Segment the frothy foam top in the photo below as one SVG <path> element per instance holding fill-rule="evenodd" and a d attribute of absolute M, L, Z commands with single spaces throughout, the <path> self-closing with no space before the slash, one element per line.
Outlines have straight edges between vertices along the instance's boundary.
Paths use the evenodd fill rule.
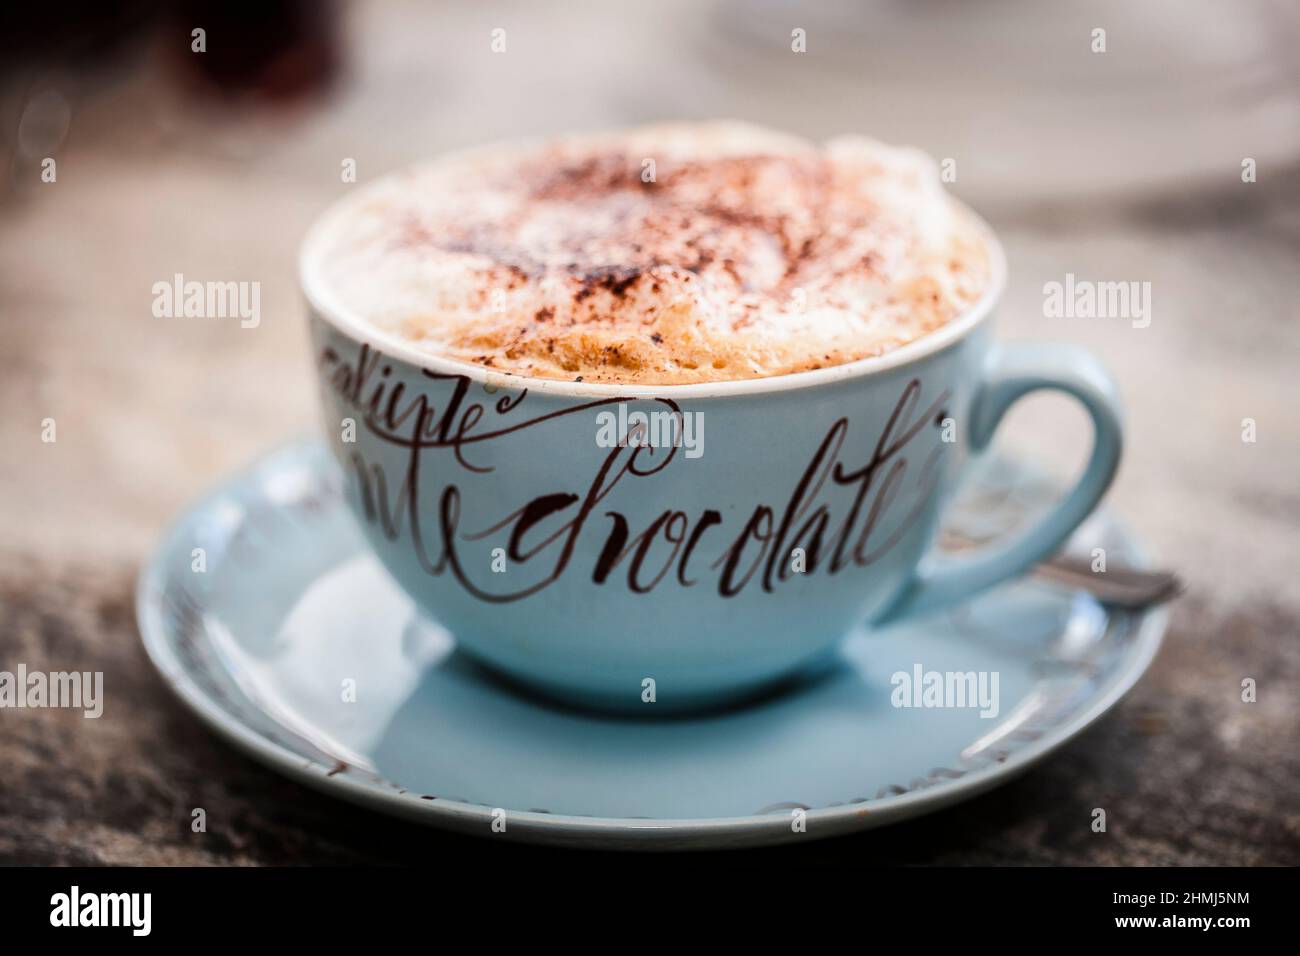
<path fill-rule="evenodd" d="M 337 211 L 324 239 L 317 270 L 338 300 L 366 321 L 433 353 L 505 372 L 555 379 L 654 385 L 749 379 L 825 367 L 885 353 L 945 324 L 976 301 L 989 283 L 990 261 L 979 227 L 944 193 L 935 163 L 923 154 L 858 137 L 836 138 L 823 146 L 736 122 L 652 127 L 462 154 L 390 176 L 365 189 Z"/>

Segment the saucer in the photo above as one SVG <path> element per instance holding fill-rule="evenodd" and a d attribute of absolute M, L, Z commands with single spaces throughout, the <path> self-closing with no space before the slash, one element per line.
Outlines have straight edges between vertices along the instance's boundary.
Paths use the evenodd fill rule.
<path fill-rule="evenodd" d="M 258 760 L 303 783 L 376 810 L 465 832 L 554 844 L 657 849 L 745 846 L 815 838 L 881 826 L 937 809 L 1002 784 L 1080 732 L 1114 705 L 1144 672 L 1158 649 L 1167 619 L 1162 608 L 1130 613 L 1107 608 L 1085 593 L 1029 578 L 996 589 L 959 610 L 845 638 L 839 666 L 758 701 L 726 711 L 656 720 L 607 716 L 565 708 L 519 693 L 457 651 L 452 634 L 421 616 L 368 550 L 342 498 L 340 475 L 323 444 L 306 440 L 275 452 L 224 483 L 180 518 L 147 565 L 139 582 L 138 611 L 144 647 L 166 683 L 213 729 Z M 1057 493 L 1051 481 L 1004 458 L 980 461 L 950 510 L 944 527 L 964 540 L 992 541 L 1032 516 Z M 996 675 L 998 708 L 928 707 L 920 692 L 905 694 L 900 675 L 924 677 L 932 672 Z M 1078 529 L 1069 550 L 1087 556 L 1100 546 L 1114 565 L 1147 566 L 1138 544 L 1103 510 Z"/>

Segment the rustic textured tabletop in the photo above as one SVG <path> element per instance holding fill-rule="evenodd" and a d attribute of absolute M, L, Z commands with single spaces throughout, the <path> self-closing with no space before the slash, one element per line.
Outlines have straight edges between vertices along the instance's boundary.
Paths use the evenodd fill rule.
<path fill-rule="evenodd" d="M 1300 88 L 1285 52 L 1300 28 L 1268 2 L 1222 24 L 1212 7 L 1193 4 L 1205 19 L 1127 19 L 1122 4 L 1098 4 L 1093 16 L 1038 23 L 1030 5 L 1001 3 L 976 26 L 938 19 L 926 25 L 886 4 L 873 21 L 840 27 L 808 13 L 806 60 L 789 49 L 798 14 L 770 4 L 770 19 L 743 25 L 724 3 L 610 15 L 580 4 L 558 19 L 531 5 L 357 5 L 335 24 L 343 67 L 327 93 L 301 100 L 203 99 L 166 50 L 177 34 L 164 28 L 91 62 L 45 61 L 0 77 L 7 174 L 0 204 L 0 669 L 103 671 L 106 705 L 96 721 L 62 709 L 0 711 L 0 863 L 275 864 L 430 861 L 456 855 L 537 860 L 551 852 L 464 838 L 396 822 L 304 789 L 229 749 L 175 700 L 150 667 L 138 639 L 132 595 L 137 572 L 171 515 L 220 476 L 315 423 L 302 311 L 295 281 L 296 244 L 313 215 L 347 188 L 339 168 L 354 159 L 360 181 L 446 147 L 504 136 L 686 116 L 737 114 L 817 136 L 852 129 L 956 159 L 956 191 L 981 210 L 1005 238 L 1012 275 L 999 333 L 1013 339 L 1072 339 L 1094 350 L 1116 374 L 1128 409 L 1129 447 L 1108 503 L 1187 584 L 1155 665 L 1127 699 L 1096 726 L 1020 778 L 967 804 L 884 831 L 759 853 L 772 859 L 945 864 L 1292 864 L 1300 862 L 1300 413 L 1297 263 L 1300 259 Z M 262 320 L 256 329 L 221 320 L 154 318 L 151 288 L 178 273 L 260 281 Z M 1068 276 L 1151 283 L 1150 323 L 1048 317 L 1043 287 Z M 999 441 L 1065 475 L 1082 462 L 1088 435 L 1081 415 L 1055 427 L 1065 405 L 1046 397 L 1017 408 Z M 1109 51 L 1090 50 L 1093 19 L 1107 27 Z M 504 24 L 511 44 L 503 55 L 490 52 L 491 31 Z M 1092 808 L 1108 808 L 1107 833 L 1090 830 Z M 207 832 L 191 832 L 191 808 L 207 810 Z M 57 159 L 57 179 L 42 182 L 43 158 Z"/>

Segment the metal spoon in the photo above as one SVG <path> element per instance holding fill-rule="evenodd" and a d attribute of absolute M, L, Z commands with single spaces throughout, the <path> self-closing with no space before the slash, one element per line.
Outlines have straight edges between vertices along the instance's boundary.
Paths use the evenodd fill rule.
<path fill-rule="evenodd" d="M 1108 566 L 1104 572 L 1093 571 L 1090 561 L 1057 554 L 1035 566 L 1028 572 L 1033 576 L 1047 579 L 1062 585 L 1086 591 L 1105 604 L 1123 608 L 1137 609 L 1164 602 L 1175 597 L 1184 590 L 1184 584 L 1173 572 L 1161 570 L 1146 571 L 1120 566 Z M 980 546 L 976 540 L 949 532 L 944 535 L 944 543 L 957 549 L 964 549 Z"/>

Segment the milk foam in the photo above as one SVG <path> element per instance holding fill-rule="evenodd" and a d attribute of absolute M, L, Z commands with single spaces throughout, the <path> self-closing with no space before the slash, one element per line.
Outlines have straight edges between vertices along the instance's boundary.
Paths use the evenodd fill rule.
<path fill-rule="evenodd" d="M 885 353 L 944 325 L 978 300 L 990 281 L 990 259 L 979 228 L 944 192 L 935 163 L 922 153 L 856 137 L 840 137 L 822 146 L 738 122 L 658 126 L 457 155 L 384 178 L 353 196 L 332 214 L 317 268 L 335 298 L 367 321 L 433 353 L 505 372 L 546 378 L 650 385 L 746 379 L 818 368 Z"/>

